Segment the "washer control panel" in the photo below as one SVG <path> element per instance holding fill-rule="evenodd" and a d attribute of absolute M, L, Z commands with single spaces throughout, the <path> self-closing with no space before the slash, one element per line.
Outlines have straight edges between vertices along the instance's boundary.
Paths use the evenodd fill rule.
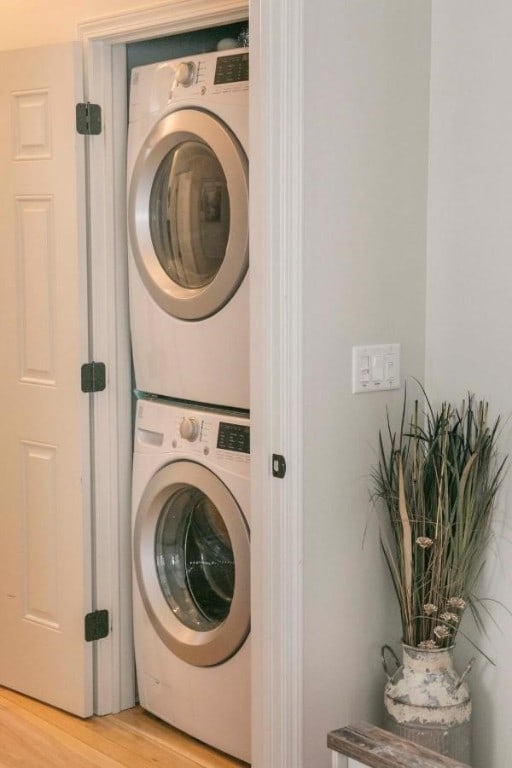
<path fill-rule="evenodd" d="M 235 454 L 241 457 L 250 455 L 250 428 L 248 424 L 241 423 L 211 414 L 196 414 L 192 415 L 178 415 L 175 422 L 176 426 L 172 441 L 172 448 L 189 452 L 196 450 L 206 455 L 215 450 L 229 454 Z"/>
<path fill-rule="evenodd" d="M 229 412 L 198 406 L 190 407 L 158 398 L 152 399 L 143 397 L 138 400 L 136 413 L 135 436 L 135 451 L 181 454 L 185 457 L 209 457 L 219 463 L 226 461 L 248 463 L 250 458 L 250 432 L 249 417 L 241 412 Z"/>

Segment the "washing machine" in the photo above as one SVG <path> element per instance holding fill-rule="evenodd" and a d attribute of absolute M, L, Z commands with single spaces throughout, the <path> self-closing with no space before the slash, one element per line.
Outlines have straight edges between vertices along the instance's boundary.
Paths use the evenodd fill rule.
<path fill-rule="evenodd" d="M 143 708 L 199 740 L 250 763 L 250 597 L 249 472 L 250 428 L 247 414 L 187 407 L 158 399 L 138 399 L 136 408 L 133 473 L 133 571 L 134 636 L 139 701 Z"/>
<path fill-rule="evenodd" d="M 127 164 L 128 180 L 129 290 L 132 345 L 136 388 L 141 391 L 190 401 L 247 409 L 249 405 L 248 161 L 248 99 L 249 53 L 246 47 L 133 68 L 131 77 Z"/>

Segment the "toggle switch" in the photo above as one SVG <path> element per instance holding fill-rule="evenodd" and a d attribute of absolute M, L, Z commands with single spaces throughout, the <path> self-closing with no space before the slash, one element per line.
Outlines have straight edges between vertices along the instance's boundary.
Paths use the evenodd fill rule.
<path fill-rule="evenodd" d="M 384 377 L 384 359 L 383 355 L 374 355 L 372 358 L 371 379 L 375 382 L 381 382 Z"/>
<path fill-rule="evenodd" d="M 361 366 L 360 373 L 362 381 L 368 382 L 371 380 L 370 359 L 371 358 L 367 355 L 361 357 Z"/>
<path fill-rule="evenodd" d="M 385 369 L 384 370 L 384 377 L 387 379 L 393 379 L 395 374 L 395 360 L 393 355 L 387 355 L 385 358 L 384 365 Z"/>

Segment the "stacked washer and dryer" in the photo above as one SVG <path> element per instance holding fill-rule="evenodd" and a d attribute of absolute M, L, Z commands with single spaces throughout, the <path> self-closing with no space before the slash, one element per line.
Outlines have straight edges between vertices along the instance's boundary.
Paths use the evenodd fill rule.
<path fill-rule="evenodd" d="M 128 156 L 129 301 L 134 371 L 137 398 L 134 437 L 133 484 L 134 637 L 139 699 L 144 708 L 196 738 L 243 760 L 250 761 L 250 710 L 249 371 L 248 196 L 248 49 L 239 48 L 134 68 L 131 75 Z"/>

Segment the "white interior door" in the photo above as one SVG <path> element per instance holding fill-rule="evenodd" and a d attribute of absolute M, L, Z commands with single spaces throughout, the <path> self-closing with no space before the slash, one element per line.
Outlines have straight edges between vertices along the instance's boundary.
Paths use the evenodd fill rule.
<path fill-rule="evenodd" d="M 0 53 L 0 344 L 2 371 L 0 387 L 2 449 L 0 465 L 0 683 L 82 716 L 92 715 L 92 649 L 84 639 L 84 615 L 91 610 L 91 565 L 89 507 L 89 455 L 88 396 L 81 393 L 80 367 L 87 358 L 87 311 L 84 218 L 83 164 L 83 138 L 76 134 L 74 112 L 81 86 L 80 48 L 70 44 Z"/>

